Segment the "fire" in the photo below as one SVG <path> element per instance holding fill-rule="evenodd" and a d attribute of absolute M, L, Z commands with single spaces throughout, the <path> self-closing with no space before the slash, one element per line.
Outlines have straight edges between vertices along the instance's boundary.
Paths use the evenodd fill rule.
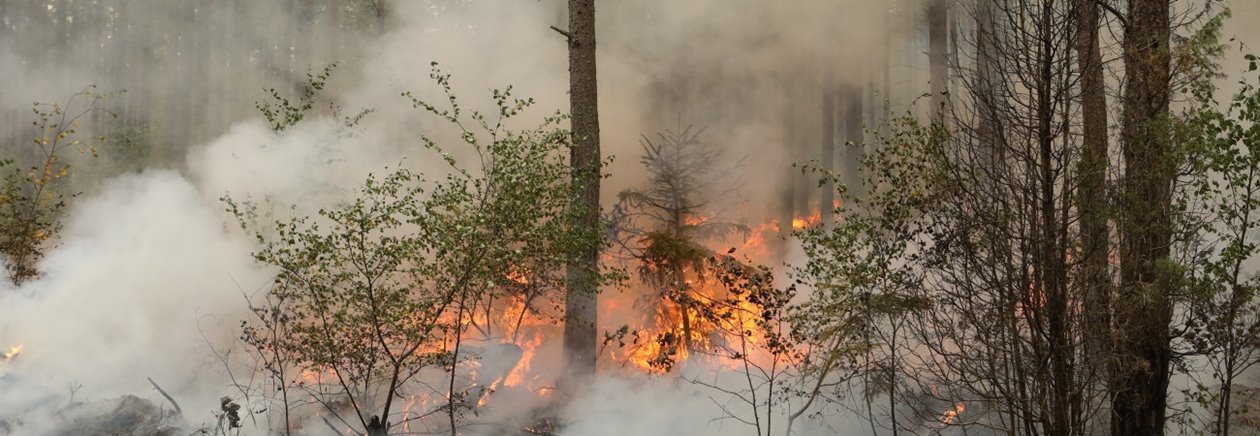
<path fill-rule="evenodd" d="M 0 359 L 6 362 L 10 361 L 16 357 L 22 351 L 24 346 L 20 344 L 9 347 L 8 351 L 0 355 Z"/>
<path fill-rule="evenodd" d="M 802 217 L 794 217 L 792 221 L 792 229 L 798 231 L 814 227 L 819 225 L 822 221 L 822 210 L 815 209 L 810 215 Z M 831 213 L 837 210 L 841 207 L 841 200 L 833 200 L 833 210 L 827 212 Z"/>
<path fill-rule="evenodd" d="M 758 355 L 756 350 L 767 342 L 758 321 L 762 308 L 741 299 L 732 297 L 722 285 L 691 272 L 686 272 L 687 298 L 699 303 L 688 308 L 685 302 L 665 300 L 651 306 L 650 314 L 637 325 L 631 325 L 635 343 L 624 352 L 614 352 L 614 358 L 628 366 L 649 373 L 660 373 L 668 371 L 670 366 L 682 363 L 690 357 L 716 356 L 714 363 L 725 366 L 740 366 L 742 359 L 752 359 L 759 362 L 775 359 L 770 355 Z M 762 263 L 775 263 L 774 259 L 779 251 L 773 243 L 786 237 L 780 221 L 768 220 L 752 226 L 737 240 L 728 239 L 709 241 L 705 244 L 714 253 L 725 253 L 741 262 L 747 259 Z M 823 210 L 814 210 L 809 215 L 794 217 L 790 223 L 792 232 L 817 227 L 823 223 Z M 683 217 L 684 224 L 691 226 L 698 226 L 717 220 L 715 216 L 698 214 Z M 609 313 L 627 305 L 612 298 L 601 298 L 602 312 Z M 711 307 L 705 307 L 715 303 L 734 316 L 714 319 Z M 833 213 L 841 207 L 841 202 L 837 199 L 828 213 Z M 684 317 L 692 321 L 685 328 Z M 654 265 L 646 265 L 646 269 L 652 269 Z"/>
<path fill-rule="evenodd" d="M 709 216 L 691 215 L 683 218 L 683 223 L 689 226 L 700 226 L 708 223 L 714 220 L 716 218 L 713 216 Z"/>
<path fill-rule="evenodd" d="M 680 318 L 672 323 L 672 328 L 646 329 L 637 333 L 638 339 L 642 343 L 637 347 L 632 349 L 626 357 L 626 361 L 638 369 L 650 373 L 665 373 L 667 368 L 661 365 L 663 361 L 684 362 L 690 354 L 686 348 L 684 339 L 679 337 L 683 331 L 683 325 Z M 696 331 L 692 330 L 695 337 Z"/>
<path fill-rule="evenodd" d="M 531 364 L 537 352 L 538 347 L 542 344 L 544 338 L 542 334 L 536 334 L 533 339 L 520 345 L 523 353 L 518 363 L 506 377 L 503 381 L 503 385 L 509 387 L 521 385 L 526 379 L 527 375 L 530 371 Z"/>
<path fill-rule="evenodd" d="M 508 280 L 521 285 L 529 285 L 530 283 L 529 277 L 526 271 L 519 268 L 514 267 L 509 270 L 505 276 Z"/>
<path fill-rule="evenodd" d="M 960 414 L 964 412 L 966 408 L 964 402 L 958 402 L 953 408 L 944 412 L 940 418 L 941 423 L 945 425 L 949 425 L 955 421 Z"/>
<path fill-rule="evenodd" d="M 821 216 L 820 212 L 816 211 L 814 213 L 806 217 L 795 217 L 792 221 L 792 226 L 793 230 L 803 230 L 818 224 L 821 220 Z"/>

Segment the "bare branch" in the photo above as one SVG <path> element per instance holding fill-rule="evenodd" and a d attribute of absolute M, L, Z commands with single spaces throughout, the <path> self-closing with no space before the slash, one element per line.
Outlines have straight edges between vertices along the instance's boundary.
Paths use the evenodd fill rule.
<path fill-rule="evenodd" d="M 1125 17 L 1121 12 L 1116 9 L 1105 0 L 1096 0 L 1096 3 L 1101 7 L 1106 10 L 1114 16 L 1121 24 L 1123 28 L 1128 29 L 1128 23 Z"/>
<path fill-rule="evenodd" d="M 170 395 L 164 390 L 151 378 L 145 378 L 151 383 L 153 387 L 171 403 L 175 409 L 175 410 L 178 415 L 182 415 L 182 409 L 171 395 Z"/>
<path fill-rule="evenodd" d="M 550 30 L 551 29 L 566 37 L 570 42 L 574 39 L 570 33 L 555 26 L 550 26 Z"/>

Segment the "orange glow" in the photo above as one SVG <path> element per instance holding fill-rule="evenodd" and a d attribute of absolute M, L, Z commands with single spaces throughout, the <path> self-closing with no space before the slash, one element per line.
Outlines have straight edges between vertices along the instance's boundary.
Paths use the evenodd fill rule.
<path fill-rule="evenodd" d="M 955 421 L 960 414 L 964 412 L 966 408 L 964 402 L 958 402 L 953 408 L 944 412 L 940 418 L 941 422 L 946 425 L 949 425 Z"/>
<path fill-rule="evenodd" d="M 10 361 L 16 357 L 22 351 L 24 346 L 20 344 L 9 347 L 8 351 L 0 355 L 0 359 L 6 362 Z"/>
<path fill-rule="evenodd" d="M 669 359 L 676 363 L 684 362 L 689 354 L 683 339 L 679 338 L 672 341 L 661 341 L 662 336 L 672 334 L 681 335 L 683 331 L 683 325 L 681 321 L 681 315 L 675 311 L 664 316 L 677 318 L 672 324 L 673 328 L 646 329 L 641 331 L 640 336 L 643 343 L 632 349 L 625 360 L 640 370 L 650 373 L 664 373 L 666 368 L 659 365 L 663 360 Z M 694 341 L 697 332 L 693 329 L 692 334 Z"/>
<path fill-rule="evenodd" d="M 802 230 L 816 226 L 821 223 L 821 212 L 816 209 L 813 213 L 805 217 L 795 217 L 792 221 L 793 230 Z"/>
<path fill-rule="evenodd" d="M 505 277 L 509 280 L 518 284 L 522 285 L 526 285 L 530 284 L 530 281 L 526 271 L 519 268 L 511 267 Z"/>
<path fill-rule="evenodd" d="M 503 381 L 504 386 L 512 387 L 521 385 L 525 381 L 530 371 L 531 364 L 537 352 L 538 347 L 542 344 L 544 338 L 542 334 L 536 334 L 532 339 L 520 345 L 523 353 L 522 356 L 516 365 Z"/>
<path fill-rule="evenodd" d="M 326 382 L 329 380 L 335 380 L 336 376 L 336 372 L 330 369 L 326 370 L 303 369 L 299 376 L 302 382 L 308 385 L 318 385 Z"/>
<path fill-rule="evenodd" d="M 701 302 L 713 302 L 731 312 L 729 318 L 714 320 L 712 313 L 702 314 L 700 304 L 687 309 L 690 320 L 690 338 L 684 337 L 682 305 L 676 301 L 660 301 L 636 326 L 633 322 L 630 330 L 636 332 L 634 344 L 622 352 L 613 352 L 613 358 L 631 368 L 650 373 L 661 373 L 667 370 L 662 364 L 681 364 L 694 354 L 717 357 L 713 363 L 726 366 L 741 366 L 741 359 L 753 359 L 762 363 L 777 358 L 759 349 L 766 341 L 763 326 L 757 325 L 762 308 L 739 298 L 733 298 L 721 284 L 688 271 L 683 279 L 688 287 L 686 292 L 691 300 Z M 776 263 L 779 248 L 775 242 L 785 238 L 779 221 L 768 220 L 749 227 L 748 231 L 741 239 L 709 241 L 706 245 L 714 253 L 727 253 L 740 262 Z M 821 226 L 822 210 L 815 210 L 807 216 L 794 217 L 791 222 L 793 232 Z M 614 313 L 619 308 L 628 309 L 626 302 L 611 298 L 601 298 L 601 313 Z M 694 215 L 683 218 L 686 225 L 702 225 L 715 220 L 713 216 Z M 841 201 L 835 200 L 830 214 L 841 207 Z M 653 270 L 655 265 L 643 265 L 644 269 Z M 693 350 L 686 349 L 689 338 Z M 740 355 L 736 360 L 730 355 Z"/>
<path fill-rule="evenodd" d="M 684 217 L 683 220 L 684 224 L 690 226 L 700 226 L 706 224 L 715 219 L 715 217 L 711 216 L 689 215 L 691 216 Z"/>

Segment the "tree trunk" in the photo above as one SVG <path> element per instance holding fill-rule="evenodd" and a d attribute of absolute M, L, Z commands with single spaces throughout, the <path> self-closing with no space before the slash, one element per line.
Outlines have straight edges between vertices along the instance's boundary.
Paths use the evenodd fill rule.
<path fill-rule="evenodd" d="M 1095 0 L 1078 0 L 1076 39 L 1077 60 L 1081 76 L 1080 85 L 1083 127 L 1083 148 L 1078 171 L 1081 178 L 1077 199 L 1080 217 L 1082 277 L 1087 310 L 1084 327 L 1087 355 L 1107 356 L 1110 327 L 1111 287 L 1108 260 L 1110 250 L 1108 224 L 1106 181 L 1108 165 L 1108 126 L 1104 76 L 1099 41 L 1099 8 Z M 1105 370 L 1105 362 L 1094 362 L 1095 370 Z"/>
<path fill-rule="evenodd" d="M 1042 3 L 1042 10 L 1039 18 L 1041 30 L 1038 40 L 1041 45 L 1038 55 L 1037 106 L 1040 186 L 1039 201 L 1041 224 L 1040 258 L 1035 269 L 1039 277 L 1039 291 L 1043 297 L 1032 301 L 1045 301 L 1043 308 L 1030 310 L 1043 310 L 1048 332 L 1049 373 L 1051 386 L 1049 396 L 1051 403 L 1047 421 L 1044 425 L 1047 435 L 1072 435 L 1072 412 L 1075 408 L 1074 384 L 1075 366 L 1072 339 L 1072 322 L 1068 308 L 1067 281 L 1064 238 L 1061 231 L 1066 229 L 1066 224 L 1060 226 L 1057 207 L 1056 164 L 1053 124 L 1056 117 L 1055 66 L 1060 60 L 1056 55 L 1053 27 L 1053 2 Z"/>
<path fill-rule="evenodd" d="M 367 436 L 388 436 L 388 423 L 380 419 L 380 416 L 373 416 L 370 421 L 366 429 Z"/>
<path fill-rule="evenodd" d="M 571 121 L 574 144 L 571 154 L 572 175 L 577 185 L 578 204 L 581 214 L 578 224 L 583 232 L 592 235 L 600 235 L 600 208 L 599 197 L 601 156 L 599 138 L 596 62 L 595 0 L 569 0 L 569 48 Z M 597 315 L 596 301 L 599 243 L 582 246 L 573 256 L 567 268 L 566 299 L 566 311 L 564 343 L 568 375 L 575 378 L 582 378 L 594 374 L 596 357 Z"/>
<path fill-rule="evenodd" d="M 864 152 L 863 141 L 863 101 L 861 88 L 854 86 L 846 86 L 843 94 L 844 104 L 843 108 L 844 130 L 843 140 L 845 145 L 844 149 L 844 179 L 851 198 L 856 195 L 863 195 L 863 189 L 861 175 L 861 162 Z M 850 199 L 840 199 L 845 202 Z"/>
<path fill-rule="evenodd" d="M 798 122 L 796 118 L 790 115 L 790 111 L 784 110 L 781 121 L 782 133 L 782 144 L 781 155 L 786 157 L 783 163 L 784 172 L 782 177 L 781 204 L 778 213 L 779 233 L 784 236 L 788 235 L 793 231 L 792 223 L 797 207 L 796 201 L 797 179 L 801 177 L 800 169 L 795 166 L 799 158 L 796 145 L 798 134 L 796 126 Z M 794 101 L 797 96 L 794 88 L 784 79 L 782 91 L 789 101 Z M 785 238 L 780 238 L 776 248 L 776 253 L 786 253 L 787 245 Z"/>
<path fill-rule="evenodd" d="M 997 60 L 999 35 L 998 23 L 995 14 L 993 0 L 978 0 L 977 10 L 976 47 L 976 69 L 973 90 L 978 120 L 976 131 L 976 136 L 982 158 L 989 167 L 991 178 L 1001 178 L 1005 170 L 1006 148 L 1003 129 L 1000 123 L 1002 108 L 1005 104 L 1001 86 L 1002 79 Z"/>
<path fill-rule="evenodd" d="M 388 10 L 386 0 L 376 0 L 374 7 L 375 9 L 375 14 L 376 22 L 375 20 L 376 33 L 378 36 L 385 35 L 386 21 L 388 14 Z"/>
<path fill-rule="evenodd" d="M 1119 301 L 1115 313 L 1118 331 L 1116 342 L 1116 364 L 1111 371 L 1113 394 L 1112 434 L 1117 435 L 1162 435 L 1164 426 L 1170 359 L 1168 332 L 1172 314 L 1165 268 L 1159 264 L 1169 256 L 1171 236 L 1170 207 L 1174 168 L 1173 155 L 1164 128 L 1169 111 L 1170 77 L 1170 8 L 1168 0 L 1129 1 L 1123 53 L 1127 81 L 1123 100 L 1123 157 L 1125 164 L 1122 203 L 1125 213 L 1121 226 L 1121 276 Z"/>
<path fill-rule="evenodd" d="M 948 82 L 948 28 L 946 0 L 930 0 L 927 6 L 927 18 L 929 45 L 930 80 L 931 92 L 931 112 L 933 121 L 939 121 L 943 120 Z"/>
<path fill-rule="evenodd" d="M 836 131 L 834 102 L 835 98 L 835 92 L 832 79 L 829 78 L 824 86 L 822 96 L 822 132 L 821 163 L 824 169 L 828 171 L 833 171 L 835 166 L 835 135 Z M 820 210 L 821 224 L 824 230 L 831 230 L 834 224 L 833 207 L 835 188 L 832 177 L 825 177 L 823 188 L 820 192 Z"/>

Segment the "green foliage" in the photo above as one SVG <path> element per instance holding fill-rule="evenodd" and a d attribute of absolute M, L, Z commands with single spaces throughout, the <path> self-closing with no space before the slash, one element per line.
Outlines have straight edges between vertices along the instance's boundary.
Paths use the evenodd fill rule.
<path fill-rule="evenodd" d="M 650 282 L 663 286 L 672 282 L 675 278 L 674 272 L 689 270 L 697 272 L 703 272 L 706 259 L 712 254 L 711 250 L 684 236 L 678 236 L 662 231 L 647 231 L 641 241 L 643 248 L 639 271 L 641 277 Z"/>
<path fill-rule="evenodd" d="M 422 369 L 441 367 L 451 378 L 445 411 L 453 425 L 461 414 L 474 409 L 478 398 L 455 382 L 468 355 L 460 353 L 462 338 L 475 321 L 473 312 L 495 298 L 510 298 L 523 291 L 518 275 L 527 274 L 531 289 L 559 292 L 564 282 L 563 268 L 573 248 L 599 243 L 599 235 L 575 231 L 574 191 L 568 165 L 569 133 L 559 126 L 565 117 L 558 114 L 546 118 L 539 127 L 521 131 L 505 129 L 504 122 L 526 110 L 533 101 L 512 98 L 510 89 L 492 93 L 499 111 L 490 117 L 476 111 L 464 115 L 450 90 L 449 76 L 434 68 L 431 76 L 447 95 L 450 105 L 442 109 L 413 97 L 413 104 L 458 129 L 463 144 L 477 159 L 462 163 L 428 136 L 422 138 L 424 146 L 442 156 L 449 165 L 449 173 L 432 176 L 396 168 L 383 177 L 369 177 L 350 202 L 319 211 L 317 215 L 276 222 L 270 229 L 252 229 L 262 247 L 253 256 L 279 272 L 265 300 L 255 304 L 256 320 L 245 324 L 243 339 L 278 367 L 268 371 L 276 377 L 301 371 L 324 375 L 313 385 L 295 378 L 276 380 L 310 393 L 332 393 L 347 400 L 364 429 L 374 415 L 395 423 L 420 415 L 397 416 L 392 399 L 416 393 L 423 389 L 416 378 Z M 229 209 L 247 229 L 254 219 L 251 206 L 225 199 Z"/>
<path fill-rule="evenodd" d="M 1214 91 L 1216 81 L 1224 77 L 1219 71 L 1220 67 L 1217 61 L 1222 57 L 1228 44 L 1221 42 L 1221 31 L 1225 21 L 1232 17 L 1232 12 L 1228 7 L 1212 16 L 1192 34 L 1184 37 L 1173 34 L 1176 49 L 1174 56 L 1175 70 L 1186 77 L 1191 78 L 1188 89 L 1193 95 L 1209 98 Z"/>
<path fill-rule="evenodd" d="M 832 229 L 811 228 L 798 233 L 807 258 L 806 264 L 793 272 L 799 281 L 815 290 L 812 299 L 794 311 L 791 320 L 797 336 L 819 345 L 821 355 L 806 364 L 823 376 L 848 364 L 847 371 L 858 371 L 858 357 L 868 358 L 879 342 L 872 339 L 878 330 L 901 318 L 930 308 L 932 304 L 918 291 L 921 273 L 916 262 L 924 259 L 932 234 L 920 218 L 946 188 L 940 181 L 934 148 L 944 143 L 947 134 L 937 125 L 923 126 L 911 117 L 898 119 L 890 137 L 880 139 L 885 145 L 864 157 L 866 196 L 852 199 L 834 212 L 843 217 Z M 823 169 L 814 168 L 823 178 L 832 180 L 843 198 L 848 190 L 839 176 Z"/>
<path fill-rule="evenodd" d="M 1260 238 L 1255 230 L 1260 217 L 1260 76 L 1257 72 L 1256 56 L 1247 54 L 1248 67 L 1238 84 L 1239 88 L 1223 106 L 1213 101 L 1211 93 L 1198 93 L 1198 110 L 1189 112 L 1179 131 L 1189 167 L 1183 171 L 1187 180 L 1179 198 L 1186 212 L 1180 221 L 1194 237 L 1187 244 L 1191 250 L 1183 276 L 1189 307 L 1178 342 L 1190 352 L 1205 354 L 1209 362 L 1213 386 L 1201 380 L 1190 396 L 1213 409 L 1217 414 L 1209 421 L 1217 426 L 1214 430 L 1220 433 L 1236 410 L 1229 408 L 1229 388 L 1236 378 L 1260 361 L 1260 302 L 1256 297 L 1260 276 L 1248 265 L 1254 263 L 1260 250 Z M 1198 90 L 1215 91 L 1209 84 L 1195 86 Z"/>
<path fill-rule="evenodd" d="M 82 119 L 98 111 L 105 111 L 99 104 L 111 94 L 98 93 L 93 85 L 71 96 L 64 107 L 58 103 L 35 103 L 32 107 L 37 119 L 32 123 L 35 129 L 33 159 L 4 158 L 0 160 L 0 217 L 0 254 L 4 257 L 10 281 L 19 284 L 38 275 L 37 263 L 43 258 L 49 244 L 61 229 L 60 217 L 68 199 L 73 196 L 62 192 L 61 181 L 70 175 L 70 166 L 62 162 L 66 149 L 71 148 L 85 154 L 97 155 L 97 149 L 80 139 L 78 129 Z"/>
<path fill-rule="evenodd" d="M 300 122 L 313 107 L 316 98 L 326 85 L 336 64 L 332 63 L 324 67 L 321 72 L 315 73 L 308 70 L 306 74 L 306 80 L 299 86 L 297 102 L 292 104 L 289 99 L 281 96 L 275 87 L 267 90 L 271 97 L 271 102 L 260 101 L 255 103 L 255 107 L 262 113 L 269 123 L 273 131 L 282 132 Z M 361 114 L 358 118 L 353 118 L 355 122 L 362 118 Z"/>

